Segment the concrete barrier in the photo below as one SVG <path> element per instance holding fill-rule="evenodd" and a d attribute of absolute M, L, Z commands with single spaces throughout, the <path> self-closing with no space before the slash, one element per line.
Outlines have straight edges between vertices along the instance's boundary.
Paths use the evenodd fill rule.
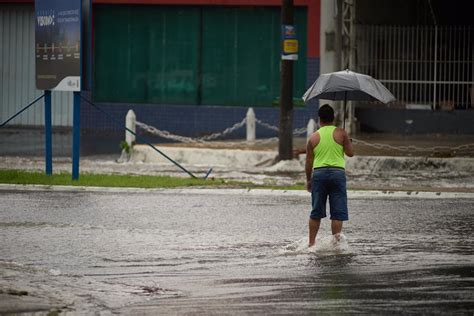
<path fill-rule="evenodd" d="M 474 173 L 474 158 L 439 158 L 417 157 L 402 157 L 380 156 L 357 156 L 355 157 L 346 159 L 346 169 L 349 171 L 361 171 L 380 172 L 384 173 L 391 172 L 429 171 L 434 172 L 451 172 Z"/>
<path fill-rule="evenodd" d="M 236 149 L 217 149 L 203 148 L 181 147 L 174 147 L 158 146 L 158 148 L 173 159 L 183 164 L 192 165 L 220 166 L 240 168 L 262 166 L 267 166 L 272 164 L 277 155 L 277 152 L 269 151 L 244 150 Z M 133 162 L 168 163 L 170 162 L 156 152 L 147 145 L 135 145 L 131 160 Z"/>
<path fill-rule="evenodd" d="M 291 161 L 285 161 L 275 164 L 277 155 L 277 151 L 230 149 L 198 148 L 184 147 L 158 146 L 159 149 L 180 163 L 188 165 L 222 166 L 229 168 L 247 168 L 262 167 L 262 171 L 267 172 L 303 172 L 305 159 L 305 154 L 299 155 L 299 159 L 295 159 Z M 435 172 L 446 174 L 451 173 L 474 173 L 474 158 L 441 158 L 374 156 L 356 156 L 352 158 L 346 158 L 346 170 L 351 173 L 378 173 Z M 160 155 L 146 145 L 135 145 L 131 160 L 132 162 L 157 163 L 170 163 Z"/>

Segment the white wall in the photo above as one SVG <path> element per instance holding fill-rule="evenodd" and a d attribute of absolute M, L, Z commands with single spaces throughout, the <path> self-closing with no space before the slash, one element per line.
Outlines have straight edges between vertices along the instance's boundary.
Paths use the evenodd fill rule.
<path fill-rule="evenodd" d="M 337 71 L 334 66 L 335 56 L 335 49 L 328 51 L 326 45 L 326 33 L 335 33 L 335 30 L 336 0 L 321 0 L 321 16 L 320 39 L 320 74 Z M 327 103 L 334 107 L 334 102 L 329 100 L 321 100 L 320 103 L 321 104 Z"/>
<path fill-rule="evenodd" d="M 335 33 L 335 12 L 336 0 L 321 0 L 321 11 L 320 44 L 320 73 L 327 73 L 335 71 L 337 70 L 334 67 L 335 50 L 327 51 L 326 42 L 326 33 Z"/>

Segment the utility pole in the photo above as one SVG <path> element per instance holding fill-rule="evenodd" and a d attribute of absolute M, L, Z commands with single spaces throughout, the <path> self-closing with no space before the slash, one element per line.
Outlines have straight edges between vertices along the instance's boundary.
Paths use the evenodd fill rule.
<path fill-rule="evenodd" d="M 343 42 L 343 26 L 342 22 L 343 12 L 343 4 L 344 0 L 337 0 L 334 2 L 335 8 L 335 14 L 334 18 L 335 22 L 335 40 L 334 71 L 339 71 L 343 70 L 342 67 Z M 335 101 L 334 104 L 336 112 L 336 124 L 342 127 L 344 123 L 343 120 L 344 116 L 343 113 L 344 109 L 341 101 Z M 337 123 L 340 122 L 340 124 Z"/>
<path fill-rule="evenodd" d="M 356 47 L 356 42 L 355 13 L 356 15 L 355 6 L 356 0 L 344 0 L 342 10 L 343 14 L 342 15 L 342 32 L 341 36 L 343 44 L 342 47 L 342 64 L 343 68 L 340 70 L 347 69 L 354 71 L 358 70 L 355 63 Z M 347 101 L 347 114 L 348 122 L 346 130 L 349 134 L 354 135 L 356 131 L 354 122 L 355 110 L 355 104 L 351 101 Z"/>
<path fill-rule="evenodd" d="M 344 0 L 336 0 L 335 4 L 336 8 L 335 9 L 336 13 L 334 19 L 335 17 L 335 54 L 334 65 L 335 71 L 339 71 L 343 70 L 342 67 L 342 62 L 343 40 L 343 4 Z"/>
<path fill-rule="evenodd" d="M 293 60 L 283 59 L 281 61 L 281 69 L 280 76 L 281 80 L 280 89 L 280 114 L 279 137 L 279 147 L 278 160 L 291 160 L 293 157 L 292 130 L 293 116 Z M 293 16 L 293 0 L 282 0 L 281 15 L 282 30 L 287 25 L 293 25 L 294 21 Z"/>

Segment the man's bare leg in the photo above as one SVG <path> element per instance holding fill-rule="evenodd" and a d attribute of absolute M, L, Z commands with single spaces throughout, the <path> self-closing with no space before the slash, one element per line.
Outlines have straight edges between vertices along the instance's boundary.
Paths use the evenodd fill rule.
<path fill-rule="evenodd" d="M 331 227 L 332 233 L 335 237 L 337 241 L 339 241 L 341 230 L 342 232 L 343 221 L 337 220 L 332 220 L 331 223 Z"/>
<path fill-rule="evenodd" d="M 332 233 L 333 235 L 340 234 L 342 230 L 343 222 L 344 221 L 336 220 L 332 220 L 331 223 L 331 227 Z"/>
<path fill-rule="evenodd" d="M 315 243 L 315 239 L 319 229 L 321 220 L 319 219 L 315 220 L 310 218 L 309 221 L 309 247 L 313 246 Z"/>

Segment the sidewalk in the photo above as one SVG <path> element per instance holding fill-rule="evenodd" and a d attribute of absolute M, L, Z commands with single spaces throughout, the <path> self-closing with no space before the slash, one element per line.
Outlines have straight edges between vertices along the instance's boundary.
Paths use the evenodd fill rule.
<path fill-rule="evenodd" d="M 352 137 L 355 150 L 358 156 L 406 156 L 411 157 L 415 156 L 424 157 L 469 157 L 474 158 L 474 135 L 415 135 L 379 134 L 359 134 Z M 263 139 L 250 142 L 243 140 L 216 141 L 204 143 L 169 143 L 161 144 L 161 146 L 168 147 L 206 148 L 231 149 L 257 150 L 270 151 L 278 151 L 278 138 L 272 138 L 267 140 Z M 306 137 L 295 137 L 293 140 L 293 148 L 295 155 L 299 153 L 304 153 L 306 149 Z M 415 146 L 419 151 L 411 150 L 395 150 L 388 148 L 376 148 L 381 145 L 397 147 Z M 472 145 L 467 149 L 454 151 L 446 147 L 453 148 L 468 144 Z"/>
<path fill-rule="evenodd" d="M 474 192 L 474 156 L 460 157 L 454 157 L 446 154 L 447 158 L 425 153 L 415 152 L 413 156 L 392 155 L 388 157 L 382 154 L 392 152 L 384 148 L 380 149 L 365 145 L 359 146 L 355 144 L 356 156 L 352 158 L 346 158 L 346 170 L 348 178 L 348 187 L 352 189 L 431 191 L 443 191 Z M 208 144 L 166 144 L 159 147 L 162 151 L 182 164 L 197 169 L 204 174 L 210 167 L 214 168 L 212 176 L 269 185 L 283 185 L 304 184 L 305 180 L 304 171 L 305 155 L 304 148 L 306 139 L 295 139 L 294 160 L 277 162 L 277 140 L 261 144 L 257 143 L 249 144 L 243 141 L 239 143 L 217 142 L 213 143 L 211 148 Z M 170 163 L 147 145 L 136 145 L 129 163 L 135 167 L 143 165 L 165 165 Z M 420 140 L 416 148 L 423 148 L 430 149 L 430 142 Z M 403 144 L 403 139 L 393 138 L 391 142 L 385 142 L 385 144 Z M 443 139 L 443 144 L 454 143 L 451 139 Z"/>
<path fill-rule="evenodd" d="M 474 135 L 408 135 L 386 134 L 366 134 L 353 135 L 356 154 L 360 156 L 411 156 L 470 157 L 474 158 Z M 27 128 L 8 127 L 0 129 L 0 156 L 44 156 L 44 132 L 42 128 Z M 189 147 L 256 150 L 278 150 L 278 137 L 270 139 L 259 139 L 255 142 L 249 143 L 242 139 L 206 142 L 202 144 L 196 143 L 171 143 L 163 141 L 156 144 L 160 147 Z M 85 157 L 101 154 L 120 155 L 119 142 L 124 139 L 121 135 L 83 135 L 81 141 L 81 155 Z M 53 132 L 53 156 L 70 157 L 72 145 L 72 131 L 67 128 L 54 127 Z M 373 146 L 377 144 L 395 146 L 414 146 L 426 150 L 422 152 L 408 151 L 401 151 Z M 295 154 L 305 152 L 306 144 L 306 137 L 295 137 L 293 141 L 293 147 Z M 454 152 L 447 150 L 431 150 L 438 146 L 455 147 L 467 144 L 472 144 L 467 150 Z"/>

